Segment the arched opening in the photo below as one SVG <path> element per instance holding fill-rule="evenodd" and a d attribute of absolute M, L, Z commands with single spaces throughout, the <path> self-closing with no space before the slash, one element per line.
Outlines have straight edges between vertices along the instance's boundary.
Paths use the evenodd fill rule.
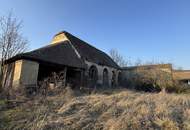
<path fill-rule="evenodd" d="M 103 84 L 104 86 L 108 86 L 109 82 L 108 81 L 108 70 L 105 68 L 103 71 Z"/>
<path fill-rule="evenodd" d="M 122 75 L 120 71 L 118 74 L 118 85 L 121 86 L 122 84 Z"/>
<path fill-rule="evenodd" d="M 89 70 L 89 74 L 90 84 L 93 86 L 95 86 L 97 82 L 98 78 L 98 71 L 96 67 L 97 66 L 92 65 L 94 66 L 91 66 Z"/>
<path fill-rule="evenodd" d="M 112 87 L 116 86 L 116 74 L 113 70 L 112 72 L 112 76 L 111 85 Z"/>

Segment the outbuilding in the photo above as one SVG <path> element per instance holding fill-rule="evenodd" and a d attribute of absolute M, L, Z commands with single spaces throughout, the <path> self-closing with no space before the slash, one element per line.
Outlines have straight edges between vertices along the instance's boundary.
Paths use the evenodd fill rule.
<path fill-rule="evenodd" d="M 67 32 L 63 31 L 55 35 L 51 43 L 46 46 L 32 51 L 17 55 L 7 60 L 6 63 L 7 72 L 5 78 L 6 86 L 13 86 L 14 89 L 21 86 L 28 87 L 34 87 L 38 86 L 39 82 L 42 82 L 49 77 L 53 76 L 53 74 L 59 74 L 62 80 L 61 85 L 65 86 L 69 84 L 76 87 L 86 86 L 90 87 L 105 86 L 109 87 L 110 86 L 117 86 L 118 82 L 118 75 L 120 71 L 120 67 L 105 53 L 82 40 L 78 38 Z"/>

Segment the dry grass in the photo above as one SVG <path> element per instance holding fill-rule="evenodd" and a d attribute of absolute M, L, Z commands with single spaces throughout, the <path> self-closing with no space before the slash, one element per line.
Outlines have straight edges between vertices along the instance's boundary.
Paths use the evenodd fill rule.
<path fill-rule="evenodd" d="M 109 130 L 122 130 L 127 129 L 131 130 L 152 129 L 165 129 L 167 130 L 190 129 L 190 96 L 186 95 L 182 95 L 161 93 L 143 93 L 135 92 L 127 90 L 119 90 L 111 94 L 108 91 L 109 94 L 97 93 L 87 95 L 75 96 L 75 94 L 72 90 L 68 89 L 63 92 L 57 95 L 45 97 L 37 97 L 31 101 L 25 103 L 20 106 L 0 112 L 1 116 L 0 121 L 0 129 L 17 129 L 48 130 L 55 129 L 68 130 L 72 129 L 79 130 L 77 129 L 89 130 L 93 129 L 102 130 L 100 129 Z"/>

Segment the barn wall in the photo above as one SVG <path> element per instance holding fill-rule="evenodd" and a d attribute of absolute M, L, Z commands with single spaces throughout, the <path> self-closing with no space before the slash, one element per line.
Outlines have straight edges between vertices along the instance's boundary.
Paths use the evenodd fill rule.
<path fill-rule="evenodd" d="M 21 86 L 28 86 L 35 85 L 37 84 L 37 80 L 38 74 L 39 64 L 36 62 L 31 61 L 27 60 L 19 60 L 15 62 L 14 76 L 13 79 L 13 85 L 15 88 Z"/>
<path fill-rule="evenodd" d="M 111 67 L 99 65 L 98 64 L 86 61 L 84 62 L 86 63 L 88 67 L 88 71 L 89 69 L 92 65 L 96 66 L 96 67 L 98 70 L 98 79 L 97 83 L 101 85 L 103 85 L 103 70 L 106 68 L 108 70 L 108 74 L 109 86 L 111 86 L 112 75 L 112 71 L 114 71 L 116 75 L 116 86 L 118 83 L 118 75 L 119 71 L 116 69 Z"/>
<path fill-rule="evenodd" d="M 59 43 L 65 41 L 69 41 L 67 37 L 66 37 L 64 33 L 60 33 L 62 34 L 59 34 L 55 36 L 54 37 L 51 43 L 52 44 Z"/>
<path fill-rule="evenodd" d="M 6 64 L 5 66 L 3 78 L 3 87 L 6 87 L 3 89 L 9 89 L 12 85 L 13 78 L 14 70 L 15 63 L 14 62 L 12 63 Z"/>
<path fill-rule="evenodd" d="M 20 81 L 22 66 L 22 60 L 19 60 L 15 62 L 14 74 L 12 75 L 14 75 L 13 78 L 13 83 L 12 84 L 14 88 L 16 88 L 20 85 Z"/>

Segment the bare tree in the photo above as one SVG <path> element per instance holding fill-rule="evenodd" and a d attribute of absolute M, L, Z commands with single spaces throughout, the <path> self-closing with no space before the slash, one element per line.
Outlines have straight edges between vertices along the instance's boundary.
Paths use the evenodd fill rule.
<path fill-rule="evenodd" d="M 135 62 L 134 65 L 137 66 L 143 65 L 142 61 L 139 57 Z"/>
<path fill-rule="evenodd" d="M 111 49 L 109 53 L 111 58 L 121 67 L 126 67 L 129 63 L 129 61 L 125 60 L 125 58 L 115 49 Z"/>
<path fill-rule="evenodd" d="M 10 58 L 18 54 L 18 53 L 22 53 L 22 52 L 26 51 L 26 50 L 28 46 L 28 41 L 23 37 L 21 32 L 20 31 L 20 30 L 22 26 L 22 22 L 18 20 L 18 19 L 13 16 L 12 12 L 5 16 L 0 17 L 0 57 L 1 63 L 0 68 L 1 66 L 0 79 L 1 87 L 3 87 L 3 82 L 2 82 L 4 74 L 7 73 L 4 71 L 8 71 L 5 68 L 5 61 Z M 4 77 L 5 79 L 7 78 L 5 77 Z"/>

